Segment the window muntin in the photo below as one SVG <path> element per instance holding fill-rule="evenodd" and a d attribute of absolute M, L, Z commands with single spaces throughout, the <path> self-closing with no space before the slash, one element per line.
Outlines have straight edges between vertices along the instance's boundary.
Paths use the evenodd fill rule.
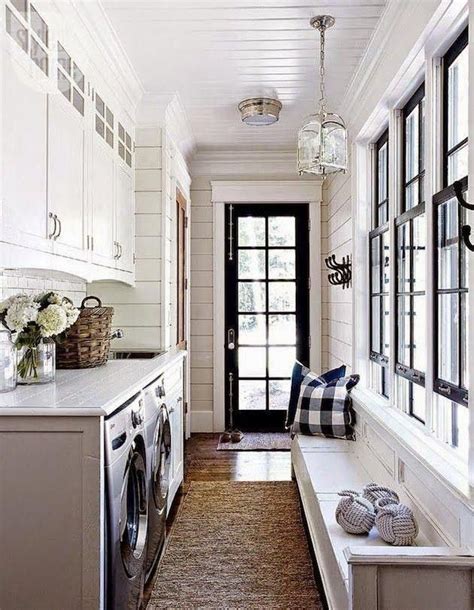
<path fill-rule="evenodd" d="M 374 218 L 374 227 L 380 226 L 387 222 L 389 217 L 389 202 L 388 179 L 388 164 L 389 160 L 388 139 L 388 130 L 386 130 L 379 139 L 376 144 L 376 180 L 375 195 Z"/>
<path fill-rule="evenodd" d="M 444 182 L 445 186 L 449 185 L 467 175 L 468 171 L 468 85 L 469 81 L 468 74 L 468 33 L 467 28 L 447 52 L 444 58 L 444 139 Z"/>
<path fill-rule="evenodd" d="M 370 296 L 370 315 L 371 319 L 370 332 L 370 358 L 373 363 L 373 380 L 376 391 L 387 397 L 389 396 L 388 377 L 388 368 L 390 344 L 390 299 L 389 295 L 390 277 L 389 239 L 388 223 L 383 226 L 373 230 L 369 236 L 370 250 L 371 283 Z"/>

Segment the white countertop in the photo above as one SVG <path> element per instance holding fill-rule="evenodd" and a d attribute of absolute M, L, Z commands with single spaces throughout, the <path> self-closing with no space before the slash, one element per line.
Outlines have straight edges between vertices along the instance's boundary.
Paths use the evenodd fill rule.
<path fill-rule="evenodd" d="M 14 392 L 0 394 L 0 416 L 105 416 L 110 414 L 125 401 L 150 383 L 164 371 L 184 357 L 186 351 L 173 349 L 153 359 L 145 360 L 112 360 L 100 367 L 90 369 L 56 370 L 56 382 L 47 384 L 18 386 Z"/>

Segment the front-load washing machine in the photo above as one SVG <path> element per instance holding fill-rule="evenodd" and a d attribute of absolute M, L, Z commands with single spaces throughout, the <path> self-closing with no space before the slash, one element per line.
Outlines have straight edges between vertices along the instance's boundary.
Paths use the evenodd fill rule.
<path fill-rule="evenodd" d="M 107 522 L 106 567 L 107 610 L 134 610 L 139 608 L 142 602 L 144 581 L 144 568 L 146 556 L 148 521 L 148 494 L 144 421 L 144 399 L 141 391 L 105 419 L 106 518 Z"/>
<path fill-rule="evenodd" d="M 163 548 L 166 537 L 166 519 L 171 460 L 171 431 L 168 413 L 165 401 L 165 394 L 163 382 L 163 376 L 161 376 L 144 389 L 146 453 L 147 457 L 149 486 L 148 493 L 149 501 L 148 524 L 148 540 L 147 555 L 145 567 L 145 577 L 147 582 L 152 575 Z"/>

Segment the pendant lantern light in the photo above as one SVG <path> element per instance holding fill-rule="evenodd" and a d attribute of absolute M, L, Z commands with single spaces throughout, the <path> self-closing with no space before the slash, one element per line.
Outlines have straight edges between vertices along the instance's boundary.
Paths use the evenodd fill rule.
<path fill-rule="evenodd" d="M 326 175 L 332 173 L 347 171 L 347 130 L 343 119 L 337 114 L 328 112 L 326 105 L 325 82 L 325 36 L 326 30 L 335 24 L 335 19 L 328 15 L 313 17 L 310 22 L 311 26 L 320 32 L 320 96 L 318 113 L 308 116 L 298 133 L 298 155 L 297 162 L 299 175 L 308 174 Z"/>

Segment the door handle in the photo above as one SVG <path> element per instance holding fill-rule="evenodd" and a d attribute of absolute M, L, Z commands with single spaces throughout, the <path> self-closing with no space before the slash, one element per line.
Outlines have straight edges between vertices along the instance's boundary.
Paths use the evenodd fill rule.
<path fill-rule="evenodd" d="M 230 351 L 235 349 L 235 330 L 231 328 L 228 330 L 227 337 L 227 347 Z"/>

